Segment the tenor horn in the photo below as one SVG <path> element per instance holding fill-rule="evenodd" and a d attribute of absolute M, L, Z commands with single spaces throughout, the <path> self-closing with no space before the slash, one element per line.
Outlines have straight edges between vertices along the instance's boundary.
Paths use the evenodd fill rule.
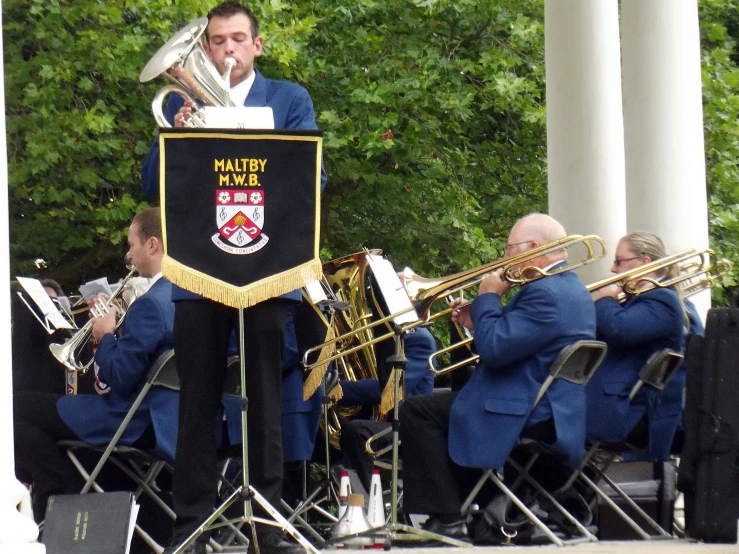
<path fill-rule="evenodd" d="M 88 343 L 92 333 L 94 318 L 91 318 L 85 325 L 75 332 L 76 333 L 62 344 L 54 343 L 49 344 L 49 348 L 53 356 L 70 371 L 82 373 L 87 372 L 94 362 L 94 356 L 87 362 L 80 362 L 82 348 Z M 127 283 L 137 270 L 132 265 L 130 271 L 107 301 L 97 303 L 90 308 L 92 314 L 96 317 L 101 317 L 105 315 L 116 300 L 123 294 Z M 117 321 L 116 330 L 120 326 L 125 316 L 125 312 Z"/>
<path fill-rule="evenodd" d="M 206 29 L 208 22 L 207 17 L 202 17 L 189 23 L 179 31 L 157 51 L 144 68 L 139 77 L 140 82 L 147 82 L 161 76 L 173 82 L 159 90 L 152 102 L 152 112 L 159 127 L 172 127 L 163 114 L 164 101 L 170 93 L 176 93 L 194 104 L 192 117 L 184 123 L 190 127 L 205 127 L 205 118 L 201 111 L 197 109 L 198 105 L 221 107 L 232 107 L 237 105 L 230 98 L 230 70 L 236 62 L 231 58 L 226 59 L 227 71 L 223 76 L 208 57 L 202 45 L 201 38 Z"/>

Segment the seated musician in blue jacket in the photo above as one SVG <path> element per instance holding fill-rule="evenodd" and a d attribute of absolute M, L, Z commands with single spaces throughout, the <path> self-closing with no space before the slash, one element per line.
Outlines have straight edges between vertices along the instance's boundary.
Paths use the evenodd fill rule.
<path fill-rule="evenodd" d="M 501 297 L 510 287 L 499 269 L 482 278 L 477 298 L 469 305 L 462 306 L 459 299 L 452 301 L 453 321 L 474 331 L 474 344 L 481 360 L 460 392 L 444 392 L 408 398 L 400 409 L 400 429 L 404 467 L 404 507 L 408 513 L 430 514 L 423 529 L 453 537 L 463 537 L 466 531 L 460 515 L 462 503 L 480 472 L 479 468 L 501 468 L 522 436 L 544 441 L 570 466 L 577 466 L 582 458 L 585 435 L 585 394 L 583 388 L 560 379 L 555 381 L 532 411 L 537 393 L 549 373 L 550 366 L 562 349 L 575 341 L 595 339 L 595 312 L 591 298 L 581 281 L 573 272 L 564 272 L 527 282 L 504 306 Z M 504 256 L 510 258 L 565 237 L 565 230 L 555 219 L 543 214 L 531 214 L 517 221 L 511 230 Z M 566 264 L 566 253 L 561 250 L 526 261 L 524 265 L 551 270 Z"/>
<path fill-rule="evenodd" d="M 92 326 L 92 337 L 99 341 L 95 356 L 100 379 L 110 387 L 110 393 L 103 395 L 90 394 L 70 396 L 39 392 L 20 393 L 14 397 L 15 466 L 20 480 L 34 484 L 34 510 L 37 521 L 44 520 L 47 498 L 52 494 L 80 492 L 82 480 L 63 451 L 56 446 L 58 440 L 82 440 L 96 446 L 108 445 L 144 384 L 152 364 L 161 353 L 173 347 L 174 305 L 171 300 L 171 284 L 161 276 L 162 244 L 161 218 L 158 207 L 137 213 L 128 231 L 128 260 L 135 265 L 140 275 L 154 280 L 151 288 L 128 308 L 119 333 L 116 337 L 116 309 L 111 309 L 107 315 L 94 319 Z M 152 451 L 170 461 L 174 459 L 177 430 L 178 397 L 177 392 L 156 388 L 149 391 L 120 439 L 120 443 Z"/>
<path fill-rule="evenodd" d="M 656 287 L 629 298 L 621 304 L 617 299 L 622 288 L 612 285 L 597 292 L 594 298 L 597 317 L 597 337 L 608 344 L 608 354 L 586 388 L 588 405 L 587 426 L 587 440 L 610 442 L 625 441 L 646 449 L 645 457 L 659 459 L 667 456 L 682 411 L 682 393 L 686 374 L 679 372 L 672 378 L 676 381 L 662 393 L 650 387 L 643 387 L 632 402 L 628 400 L 629 392 L 638 380 L 639 372 L 652 354 L 665 348 L 670 348 L 678 352 L 683 352 L 686 318 L 683 305 L 677 291 L 670 287 Z M 612 273 L 624 273 L 667 256 L 662 241 L 655 234 L 640 231 L 628 234 L 618 242 Z M 658 279 L 671 277 L 679 268 L 673 266 L 651 276 Z"/>
<path fill-rule="evenodd" d="M 435 339 L 426 327 L 417 327 L 404 335 L 404 352 L 407 362 L 403 376 L 403 398 L 432 393 L 434 383 L 433 375 L 429 370 L 429 357 L 437 350 Z M 374 459 L 366 453 L 366 442 L 369 438 L 392 425 L 389 421 L 378 421 L 360 418 L 343 422 L 341 426 L 340 444 L 343 456 L 342 463 L 345 469 L 355 470 L 363 486 L 369 491 Z M 390 339 L 376 345 L 379 379 L 362 379 L 357 381 L 341 380 L 342 395 L 337 404 L 347 406 L 380 406 L 382 392 L 391 376 L 391 369 L 386 362 L 387 357 L 394 353 L 394 340 Z M 392 442 L 392 435 L 388 434 L 376 441 L 373 447 L 376 451 L 388 445 Z"/>

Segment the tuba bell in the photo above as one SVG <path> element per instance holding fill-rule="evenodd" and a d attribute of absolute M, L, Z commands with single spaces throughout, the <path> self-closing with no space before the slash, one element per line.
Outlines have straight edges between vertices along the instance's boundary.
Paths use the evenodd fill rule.
<path fill-rule="evenodd" d="M 159 90 L 152 102 L 152 112 L 159 127 L 171 127 L 163 112 L 163 104 L 169 93 L 177 93 L 187 101 L 208 106 L 225 107 L 236 106 L 230 98 L 230 70 L 236 62 L 231 58 L 226 58 L 227 70 L 222 76 L 209 58 L 202 45 L 201 38 L 208 24 L 208 17 L 201 17 L 187 24 L 160 48 L 143 69 L 139 77 L 140 82 L 147 82 L 161 76 L 174 82 Z M 205 119 L 200 111 L 194 108 L 192 117 L 186 122 L 186 126 L 195 127 L 205 127 Z"/>

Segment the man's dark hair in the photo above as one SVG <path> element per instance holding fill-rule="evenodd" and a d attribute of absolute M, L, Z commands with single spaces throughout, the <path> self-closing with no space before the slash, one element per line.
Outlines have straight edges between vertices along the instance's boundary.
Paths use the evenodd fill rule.
<path fill-rule="evenodd" d="M 162 228 L 160 208 L 149 208 L 137 214 L 132 221 L 132 225 L 134 224 L 138 225 L 138 235 L 142 243 L 147 241 L 151 237 L 155 237 L 161 244 L 162 240 Z"/>
<path fill-rule="evenodd" d="M 237 0 L 226 0 L 212 9 L 207 15 L 208 21 L 209 21 L 214 17 L 218 17 L 226 19 L 230 18 L 238 14 L 243 14 L 247 16 L 251 24 L 252 40 L 259 36 L 258 22 L 253 12 L 247 7 Z M 206 38 L 209 38 L 208 33 L 206 27 Z"/>
<path fill-rule="evenodd" d="M 55 291 L 58 296 L 64 296 L 63 290 L 59 283 L 55 280 L 51 279 L 41 279 L 41 285 L 45 288 L 50 288 Z"/>

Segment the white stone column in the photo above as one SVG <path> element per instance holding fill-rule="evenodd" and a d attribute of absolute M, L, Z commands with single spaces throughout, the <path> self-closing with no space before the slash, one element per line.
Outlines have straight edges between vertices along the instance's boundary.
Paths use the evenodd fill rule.
<path fill-rule="evenodd" d="M 608 276 L 615 247 L 626 228 L 625 205 L 623 131 L 619 35 L 618 5 L 616 0 L 545 0 L 545 42 L 549 213 L 563 224 L 569 234 L 597 234 L 606 241 L 609 251 L 604 261 L 586 267 L 579 272 L 586 284 Z"/>
<path fill-rule="evenodd" d="M 628 230 L 648 230 L 661 237 L 671 252 L 689 248 L 704 248 L 708 246 L 708 232 L 702 106 L 699 33 L 697 0 L 621 0 L 622 47 L 627 213 Z M 693 299 L 702 315 L 710 306 L 710 293 L 697 294 Z"/>
<path fill-rule="evenodd" d="M 0 353 L 5 381 L 0 387 L 0 468 L 0 552 L 18 554 L 42 554 L 46 552 L 44 545 L 36 542 L 39 531 L 33 520 L 28 492 L 22 484 L 15 478 L 13 449 L 12 400 L 12 366 L 10 316 L 9 245 L 8 186 L 4 91 L 4 66 L 0 64 L 0 112 L 3 116 L 0 120 L 0 291 L 0 341 Z M 0 15 L 0 39 L 2 38 L 2 24 Z M 0 40 L 0 60 L 2 58 L 2 40 Z"/>

